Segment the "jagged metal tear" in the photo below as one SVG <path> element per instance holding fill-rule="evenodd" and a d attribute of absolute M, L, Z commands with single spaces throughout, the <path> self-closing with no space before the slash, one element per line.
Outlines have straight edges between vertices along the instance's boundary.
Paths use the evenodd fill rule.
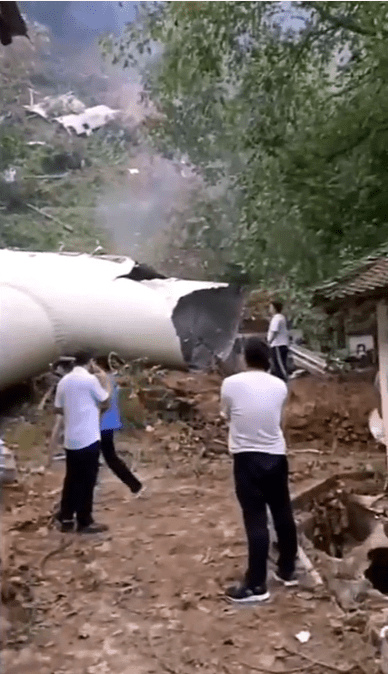
<path fill-rule="evenodd" d="M 0 250 L 0 389 L 16 384 L 45 370 L 58 356 L 71 353 L 80 348 L 91 348 L 103 355 L 113 350 L 125 358 L 147 358 L 149 362 L 177 368 L 206 369 L 218 359 L 225 360 L 231 351 L 237 332 L 243 303 L 243 294 L 240 288 L 228 285 L 167 278 L 147 266 L 136 263 L 129 258 L 109 256 L 94 257 L 82 254 L 32 253 L 18 251 Z"/>
<path fill-rule="evenodd" d="M 233 347 L 237 333 L 234 317 L 239 316 L 242 308 L 242 295 L 240 289 L 232 286 L 225 286 L 199 290 L 181 297 L 173 311 L 172 318 L 176 331 L 180 338 L 182 352 L 186 363 L 193 369 L 205 369 L 214 364 L 215 358 L 223 361 L 227 359 Z"/>

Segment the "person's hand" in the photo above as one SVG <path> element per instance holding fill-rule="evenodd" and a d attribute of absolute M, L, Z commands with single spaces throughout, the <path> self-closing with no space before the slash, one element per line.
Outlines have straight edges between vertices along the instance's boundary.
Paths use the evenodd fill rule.
<path fill-rule="evenodd" d="M 48 454 L 47 458 L 46 467 L 49 468 L 51 467 L 52 463 L 53 456 L 57 448 L 57 444 L 51 439 L 50 439 L 47 444 L 48 448 Z"/>
<path fill-rule="evenodd" d="M 89 363 L 89 367 L 88 368 L 90 373 L 95 375 L 98 368 L 98 367 L 95 361 L 93 360 L 92 359 Z"/>
<path fill-rule="evenodd" d="M 96 376 L 105 376 L 106 374 L 103 369 L 99 366 L 93 361 L 91 361 L 90 372 Z"/>

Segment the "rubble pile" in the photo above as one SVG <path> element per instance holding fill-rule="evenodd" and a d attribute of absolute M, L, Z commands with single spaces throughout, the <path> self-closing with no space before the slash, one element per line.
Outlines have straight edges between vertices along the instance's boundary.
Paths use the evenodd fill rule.
<path fill-rule="evenodd" d="M 123 416 L 127 426 L 137 428 L 154 427 L 155 437 L 168 447 L 177 443 L 188 452 L 205 455 L 224 453 L 227 448 L 227 430 L 225 422 L 220 418 L 219 395 L 222 378 L 220 372 L 194 373 L 168 371 L 155 367 L 150 368 L 142 359 L 115 367 L 116 380 L 121 388 L 121 404 Z M 294 380 L 289 385 L 290 394 L 285 413 L 286 441 L 291 446 L 308 443 L 334 452 L 339 447 L 355 447 L 375 451 L 378 445 L 369 432 L 368 419 L 369 413 L 375 408 L 376 402 L 374 386 L 366 381 L 345 381 L 334 375 L 323 379 L 310 376 Z M 55 371 L 38 377 L 34 383 L 35 396 L 40 412 L 45 407 L 52 408 L 56 384 L 63 373 Z"/>
<path fill-rule="evenodd" d="M 314 520 L 313 542 L 315 547 L 325 552 L 333 557 L 342 558 L 346 540 L 346 536 L 349 526 L 349 519 L 348 510 L 344 503 L 344 493 L 343 489 L 336 489 L 324 494 L 318 499 L 314 501 L 312 509 Z"/>
<path fill-rule="evenodd" d="M 368 423 L 368 415 L 375 405 L 375 393 L 372 385 L 367 382 L 345 382 L 333 377 L 322 380 L 310 376 L 290 382 L 290 394 L 285 413 L 285 423 L 287 442 L 291 445 L 302 443 L 319 443 L 319 447 L 334 450 L 338 447 L 358 446 L 367 449 L 376 449 L 376 443 L 370 434 Z M 218 373 L 205 373 L 191 374 L 170 372 L 163 375 L 159 385 L 168 391 L 165 400 L 171 400 L 171 392 L 176 401 L 175 406 L 184 402 L 191 408 L 184 418 L 186 423 L 194 432 L 194 436 L 199 438 L 199 443 L 205 445 L 209 453 L 219 453 L 226 450 L 227 444 L 226 426 L 219 416 L 219 394 L 222 378 Z M 181 418 L 178 413 L 175 419 Z"/>
<path fill-rule="evenodd" d="M 227 428 L 224 420 L 220 419 L 219 396 L 221 377 L 216 373 L 202 373 L 190 374 L 179 372 L 161 372 L 154 369 L 151 375 L 145 373 L 137 380 L 134 392 L 133 377 L 129 380 L 124 377 L 118 378 L 122 385 L 130 391 L 129 396 L 137 395 L 146 412 L 148 423 L 152 424 L 154 437 L 166 451 L 178 450 L 184 453 L 203 456 L 224 453 L 227 448 Z"/>
<path fill-rule="evenodd" d="M 288 441 L 292 443 L 319 441 L 319 445 L 333 450 L 340 446 L 362 446 L 368 449 L 376 449 L 376 442 L 369 433 L 368 418 L 369 414 L 376 406 L 375 392 L 372 384 L 366 381 L 343 381 L 338 377 L 332 376 L 324 379 L 309 377 L 293 381 L 290 387 L 290 394 L 285 415 L 285 423 L 288 435 Z"/>

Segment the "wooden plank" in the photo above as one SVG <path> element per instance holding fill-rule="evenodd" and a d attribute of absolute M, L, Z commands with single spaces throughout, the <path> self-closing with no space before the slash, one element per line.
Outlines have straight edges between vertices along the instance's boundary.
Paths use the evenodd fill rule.
<path fill-rule="evenodd" d="M 388 307 L 386 301 L 380 301 L 377 305 L 378 346 L 379 366 L 381 401 L 382 414 L 384 429 L 386 450 L 387 466 L 387 474 L 388 472 Z"/>

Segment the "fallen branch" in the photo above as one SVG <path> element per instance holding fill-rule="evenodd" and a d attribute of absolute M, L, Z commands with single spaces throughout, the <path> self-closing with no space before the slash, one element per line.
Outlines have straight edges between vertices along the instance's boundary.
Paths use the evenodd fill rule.
<path fill-rule="evenodd" d="M 74 231 L 73 227 L 64 223 L 57 218 L 36 207 L 31 204 L 27 203 L 26 206 L 38 213 L 62 226 L 66 231 L 72 232 Z"/>
<path fill-rule="evenodd" d="M 48 560 L 55 555 L 60 553 L 64 551 L 66 549 L 73 543 L 73 539 L 66 539 L 62 541 L 60 545 L 53 550 L 52 550 L 45 555 L 44 556 L 39 564 L 40 571 L 43 576 L 44 567 Z"/>
<path fill-rule="evenodd" d="M 310 449 L 298 449 L 292 450 L 288 453 L 291 454 L 291 455 L 299 453 L 311 453 L 320 454 L 322 453 L 320 450 L 312 448 L 308 448 Z"/>

